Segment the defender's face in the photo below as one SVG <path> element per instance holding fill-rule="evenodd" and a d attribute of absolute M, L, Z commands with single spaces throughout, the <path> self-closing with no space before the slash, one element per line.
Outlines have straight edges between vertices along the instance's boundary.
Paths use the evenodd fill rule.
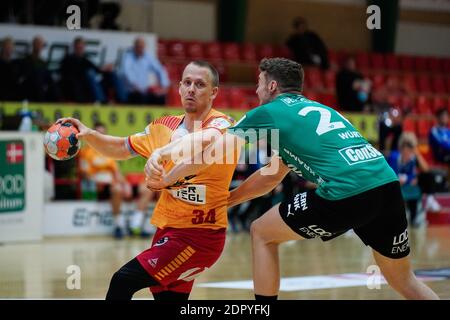
<path fill-rule="evenodd" d="M 259 101 L 260 105 L 265 104 L 271 101 L 272 100 L 271 93 L 269 86 L 269 82 L 266 76 L 266 72 L 264 71 L 259 73 L 258 79 L 258 83 L 256 93 L 259 99 Z"/>
<path fill-rule="evenodd" d="M 213 101 L 217 95 L 218 91 L 218 87 L 214 87 L 212 83 L 212 75 L 208 68 L 197 66 L 193 64 L 188 64 L 185 69 L 182 76 L 182 80 L 179 85 L 179 92 L 183 106 L 186 112 L 191 113 L 199 112 L 200 113 L 211 107 Z"/>

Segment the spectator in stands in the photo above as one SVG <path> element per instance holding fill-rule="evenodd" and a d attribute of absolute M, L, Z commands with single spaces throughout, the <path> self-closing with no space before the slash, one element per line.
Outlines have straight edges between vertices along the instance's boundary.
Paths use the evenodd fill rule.
<path fill-rule="evenodd" d="M 64 97 L 72 101 L 81 102 L 94 102 L 105 103 L 107 100 L 102 82 L 111 84 L 114 88 L 117 101 L 122 102 L 125 98 L 124 93 L 115 73 L 113 71 L 112 65 L 109 64 L 99 68 L 88 59 L 85 54 L 85 42 L 82 37 L 76 37 L 73 43 L 73 53 L 66 55 L 62 62 L 60 67 L 61 77 L 61 81 Z"/>
<path fill-rule="evenodd" d="M 429 169 L 427 163 L 418 150 L 417 146 L 418 144 L 417 139 L 414 133 L 406 132 L 400 136 L 398 150 L 391 152 L 388 158 L 388 162 L 398 176 L 405 204 L 409 212 L 409 218 L 410 224 L 414 227 L 420 226 L 423 221 L 419 221 L 418 216 L 419 211 L 422 210 L 421 206 L 422 192 L 418 183 L 418 176 L 419 172 L 427 172 Z"/>
<path fill-rule="evenodd" d="M 289 48 L 293 56 L 293 59 L 304 66 L 318 66 L 324 69 L 328 69 L 329 67 L 328 53 L 325 45 L 321 38 L 314 32 L 308 29 L 307 22 L 303 17 L 296 17 L 293 22 L 293 26 L 294 32 L 288 39 L 286 42 L 287 47 Z"/>
<path fill-rule="evenodd" d="M 41 52 L 45 45 L 44 39 L 40 36 L 35 36 L 32 42 L 32 50 L 30 54 L 18 61 L 19 71 L 20 98 L 32 101 L 56 101 L 59 95 L 57 92 L 56 87 L 50 73 L 46 62 L 41 57 Z"/>
<path fill-rule="evenodd" d="M 99 26 L 100 29 L 105 30 L 119 30 L 121 29 L 119 25 L 117 24 L 116 20 L 120 14 L 121 10 L 121 6 L 119 3 L 111 2 L 105 2 L 101 4 L 101 8 L 102 20 Z"/>
<path fill-rule="evenodd" d="M 450 164 L 450 130 L 448 126 L 449 117 L 448 110 L 444 108 L 441 109 L 436 112 L 437 123 L 431 130 L 429 136 L 429 141 L 431 150 L 434 157 L 436 161 L 448 164 Z"/>
<path fill-rule="evenodd" d="M 371 84 L 367 79 L 365 79 L 361 73 L 357 71 L 355 61 L 353 57 L 349 57 L 345 60 L 343 68 L 336 74 L 336 91 L 339 105 L 343 110 L 357 112 L 366 111 L 366 104 L 369 100 Z"/>
<path fill-rule="evenodd" d="M 124 55 L 121 62 L 121 75 L 124 81 L 125 88 L 128 98 L 128 103 L 141 104 L 153 104 L 164 105 L 170 82 L 166 70 L 156 57 L 145 51 L 146 44 L 143 38 L 139 37 L 135 39 L 133 48 L 127 51 Z M 157 77 L 157 83 L 155 81 Z"/>
<path fill-rule="evenodd" d="M 126 220 L 121 210 L 121 206 L 123 199 L 131 197 L 131 189 L 121 173 L 115 160 L 105 157 L 87 144 L 80 151 L 80 165 L 83 181 L 82 185 L 84 190 L 94 188 L 98 200 L 103 200 L 110 199 L 112 208 L 112 212 L 114 219 L 114 237 L 119 240 L 124 236 L 126 228 Z M 94 124 L 95 130 L 103 134 L 107 132 L 104 124 L 98 122 Z"/>
<path fill-rule="evenodd" d="M 17 60 L 13 59 L 12 58 L 14 51 L 14 43 L 12 38 L 8 37 L 3 39 L 1 46 L 0 53 L 0 101 L 12 101 L 18 99 L 18 92 L 17 81 L 18 65 Z"/>

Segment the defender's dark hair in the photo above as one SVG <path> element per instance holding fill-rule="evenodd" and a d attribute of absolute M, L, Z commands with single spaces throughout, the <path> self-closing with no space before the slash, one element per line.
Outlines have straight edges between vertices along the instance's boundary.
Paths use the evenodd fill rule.
<path fill-rule="evenodd" d="M 212 83 L 214 87 L 218 87 L 219 85 L 219 74 L 217 70 L 213 65 L 206 61 L 202 60 L 196 60 L 192 61 L 188 64 L 193 64 L 199 67 L 201 67 L 209 69 L 210 72 L 212 77 Z"/>
<path fill-rule="evenodd" d="M 261 60 L 259 66 L 259 70 L 266 73 L 268 79 L 276 81 L 281 92 L 293 91 L 297 91 L 301 92 L 303 88 L 304 72 L 302 66 L 298 63 L 294 61 L 284 58 L 265 58 Z"/>

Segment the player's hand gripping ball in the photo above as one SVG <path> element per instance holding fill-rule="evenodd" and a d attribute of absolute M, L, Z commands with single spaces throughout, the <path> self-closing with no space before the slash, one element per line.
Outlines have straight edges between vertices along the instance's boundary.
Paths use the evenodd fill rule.
<path fill-rule="evenodd" d="M 50 127 L 47 132 L 44 139 L 44 146 L 46 151 L 49 156 L 56 160 L 68 160 L 76 156 L 80 149 L 80 142 L 76 136 L 79 132 L 77 128 L 70 123 L 67 122 L 63 124 L 55 124 Z"/>

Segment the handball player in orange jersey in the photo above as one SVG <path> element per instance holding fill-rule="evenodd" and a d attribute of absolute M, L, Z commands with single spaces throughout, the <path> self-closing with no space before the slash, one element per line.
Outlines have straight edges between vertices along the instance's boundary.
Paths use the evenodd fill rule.
<path fill-rule="evenodd" d="M 151 222 L 158 228 L 150 247 L 121 267 L 112 277 L 106 299 L 117 300 L 131 299 L 134 293 L 148 286 L 156 300 L 181 300 L 188 299 L 194 280 L 199 274 L 212 266 L 216 262 L 223 250 L 225 241 L 227 222 L 227 199 L 229 195 L 229 185 L 237 162 L 232 160 L 230 164 L 214 164 L 194 175 L 189 176 L 162 190 L 161 196 L 154 210 Z M 117 159 L 126 159 L 139 155 L 145 158 L 151 157 L 154 150 L 163 150 L 164 146 L 181 141 L 183 136 L 196 131 L 200 133 L 199 142 L 206 145 L 206 141 L 211 137 L 219 135 L 232 125 L 232 119 L 211 107 L 218 92 L 219 79 L 217 70 L 206 61 L 193 61 L 185 67 L 179 87 L 179 92 L 185 113 L 179 116 L 166 116 L 154 121 L 146 127 L 144 132 L 138 133 L 125 138 L 104 135 L 87 127 L 75 118 L 63 118 L 57 122 L 70 122 L 79 128 L 78 137 L 106 156 Z M 164 170 L 170 171 L 176 164 L 172 160 L 164 162 Z"/>

